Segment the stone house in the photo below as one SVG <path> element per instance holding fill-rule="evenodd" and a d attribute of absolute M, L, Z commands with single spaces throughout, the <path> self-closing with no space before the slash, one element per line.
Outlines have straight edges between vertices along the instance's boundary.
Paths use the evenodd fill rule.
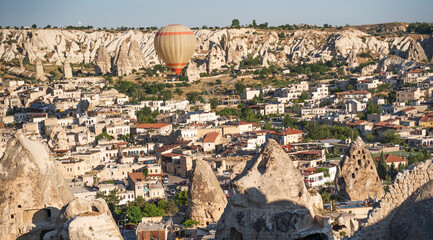
<path fill-rule="evenodd" d="M 140 196 L 146 199 L 161 198 L 165 198 L 164 188 L 163 188 L 161 183 L 157 180 L 146 179 L 143 173 L 144 172 L 130 172 L 132 173 L 128 173 L 128 180 L 127 178 L 129 189 L 130 189 L 134 191 L 134 196 L 136 199 L 139 195 Z"/>
<path fill-rule="evenodd" d="M 203 139 L 203 151 L 206 152 L 211 152 L 215 150 L 215 147 L 217 143 L 218 145 L 220 138 L 220 134 L 217 132 L 210 132 L 206 134 L 206 135 Z"/>
<path fill-rule="evenodd" d="M 303 131 L 295 129 L 288 128 L 280 132 L 272 131 L 268 131 L 268 138 L 271 138 L 275 140 L 281 145 L 287 145 L 290 143 L 295 143 L 300 141 L 301 140 L 304 133 Z"/>
<path fill-rule="evenodd" d="M 391 167 L 392 164 L 394 164 L 394 167 L 397 168 L 398 168 L 401 163 L 403 166 L 407 166 L 408 162 L 408 160 L 404 158 L 390 154 L 385 154 L 384 156 L 386 164 L 389 166 L 387 167 Z M 378 164 L 380 161 L 380 155 L 374 158 L 374 159 Z"/>

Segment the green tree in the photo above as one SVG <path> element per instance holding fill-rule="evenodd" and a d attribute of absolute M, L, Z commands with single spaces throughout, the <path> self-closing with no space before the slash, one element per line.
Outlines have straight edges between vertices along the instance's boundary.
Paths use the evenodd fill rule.
<path fill-rule="evenodd" d="M 366 112 L 369 114 L 380 114 L 382 112 L 376 103 L 372 101 L 369 101 L 367 104 L 366 108 Z"/>
<path fill-rule="evenodd" d="M 290 116 L 288 115 L 286 115 L 283 119 L 283 123 L 285 128 L 293 128 L 297 127 L 298 121 Z"/>
<path fill-rule="evenodd" d="M 373 142 L 375 139 L 375 137 L 373 133 L 368 133 L 367 135 L 366 133 L 365 139 L 370 142 Z"/>
<path fill-rule="evenodd" d="M 413 164 L 417 163 L 417 161 L 416 157 L 411 154 L 413 153 L 410 153 L 408 157 L 408 166 L 412 165 Z"/>
<path fill-rule="evenodd" d="M 178 193 L 175 196 L 176 203 L 180 206 L 184 207 L 188 206 L 187 195 L 187 191 L 182 191 Z"/>
<path fill-rule="evenodd" d="M 142 221 L 143 215 L 140 208 L 137 206 L 132 206 L 127 209 L 128 218 L 131 222 L 136 223 L 138 223 Z"/>
<path fill-rule="evenodd" d="M 218 98 L 211 98 L 209 101 L 210 104 L 212 109 L 216 109 L 219 103 L 219 102 Z"/>
<path fill-rule="evenodd" d="M 36 29 L 34 28 L 37 28 L 37 26 L 38 25 L 34 24 L 33 23 L 32 28 Z"/>
<path fill-rule="evenodd" d="M 178 206 L 177 208 L 176 204 L 173 199 L 168 199 L 170 200 L 160 200 L 158 203 L 158 207 L 162 209 L 164 209 L 165 215 L 173 215 L 179 211 Z"/>
<path fill-rule="evenodd" d="M 395 166 L 393 162 L 391 165 L 391 167 L 389 167 L 388 173 L 388 177 L 389 175 L 391 179 L 395 179 L 394 178 L 396 175 L 398 171 Z"/>
<path fill-rule="evenodd" d="M 110 141 L 112 140 L 112 137 L 105 131 L 95 137 L 95 140 L 99 141 L 100 140 L 103 138 L 104 138 Z"/>
<path fill-rule="evenodd" d="M 331 197 L 329 193 L 325 191 L 324 190 L 321 194 L 322 199 L 324 204 L 326 204 L 330 203 L 330 201 Z"/>
<path fill-rule="evenodd" d="M 181 88 L 176 88 L 174 92 L 177 94 L 181 95 L 182 93 L 183 95 L 183 90 L 179 89 Z"/>
<path fill-rule="evenodd" d="M 387 178 L 388 174 L 388 165 L 386 163 L 383 151 L 382 150 L 380 157 L 380 162 L 379 160 L 377 171 L 380 178 L 384 180 Z"/>
<path fill-rule="evenodd" d="M 304 92 L 302 92 L 300 96 L 300 100 L 302 101 L 306 101 L 304 100 L 308 99 L 308 97 L 306 93 Z"/>
<path fill-rule="evenodd" d="M 95 197 L 104 199 L 107 203 L 108 206 L 110 210 L 113 215 L 118 215 L 116 211 L 117 209 L 117 207 L 120 201 L 120 199 L 117 195 L 117 191 L 115 190 L 111 190 L 108 195 L 107 195 L 102 192 L 97 192 L 97 193 Z"/>
<path fill-rule="evenodd" d="M 235 84 L 235 92 L 238 96 L 239 95 L 243 94 L 246 89 L 246 87 L 243 83 L 239 83 L 239 82 Z"/>
<path fill-rule="evenodd" d="M 399 134 L 394 131 L 388 131 L 386 132 L 385 132 L 381 140 L 381 142 L 385 144 L 388 143 L 396 145 L 401 143 L 401 138 Z"/>
<path fill-rule="evenodd" d="M 301 111 L 301 107 L 300 104 L 296 103 L 291 107 L 291 111 L 294 113 L 297 113 Z"/>
<path fill-rule="evenodd" d="M 231 26 L 234 27 L 239 27 L 240 25 L 240 23 L 238 19 L 233 19 L 232 22 Z"/>
<path fill-rule="evenodd" d="M 183 225 L 187 228 L 193 227 L 193 226 L 198 224 L 198 222 L 194 220 L 188 219 L 186 219 L 183 223 Z"/>
<path fill-rule="evenodd" d="M 186 94 L 187 100 L 192 103 L 201 102 L 205 101 L 204 100 L 204 98 L 197 92 L 191 92 Z"/>
<path fill-rule="evenodd" d="M 255 19 L 253 19 L 252 24 L 253 28 L 257 28 L 257 24 Z"/>
<path fill-rule="evenodd" d="M 163 101 L 164 99 L 164 101 L 171 100 L 173 98 L 173 94 L 172 91 L 167 89 L 167 90 L 162 91 L 160 94 L 160 95 Z"/>
<path fill-rule="evenodd" d="M 149 107 L 145 107 L 140 110 L 136 112 L 137 117 L 137 121 L 140 123 L 154 123 L 156 122 L 156 118 L 159 114 L 159 112 L 157 111 L 153 111 L 153 113 Z"/>
<path fill-rule="evenodd" d="M 146 166 L 143 170 L 143 174 L 147 180 L 147 178 L 149 173 L 149 170 Z"/>
<path fill-rule="evenodd" d="M 354 90 L 354 86 L 353 85 L 349 83 L 346 88 L 347 91 L 353 91 Z"/>
<path fill-rule="evenodd" d="M 144 217 L 153 217 L 164 216 L 164 212 L 165 213 L 163 209 L 159 208 L 153 203 L 148 203 L 143 209 L 143 213 Z"/>

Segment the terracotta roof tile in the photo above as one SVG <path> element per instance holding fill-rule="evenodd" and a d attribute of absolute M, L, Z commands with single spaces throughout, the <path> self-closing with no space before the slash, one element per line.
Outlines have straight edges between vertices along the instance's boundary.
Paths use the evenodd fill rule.
<path fill-rule="evenodd" d="M 215 142 L 217 138 L 219 135 L 219 133 L 217 132 L 209 132 L 209 134 L 208 132 L 203 140 L 203 142 Z"/>

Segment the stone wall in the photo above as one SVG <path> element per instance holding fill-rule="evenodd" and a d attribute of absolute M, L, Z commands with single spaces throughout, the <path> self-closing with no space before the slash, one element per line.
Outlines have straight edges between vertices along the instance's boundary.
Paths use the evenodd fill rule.
<path fill-rule="evenodd" d="M 390 226 L 392 220 L 400 205 L 416 191 L 423 186 L 433 180 L 433 166 L 432 159 L 430 159 L 418 164 L 410 167 L 406 170 L 398 174 L 393 183 L 389 188 L 385 195 L 378 204 L 369 214 L 366 224 L 354 235 L 353 239 L 389 239 L 391 236 Z"/>

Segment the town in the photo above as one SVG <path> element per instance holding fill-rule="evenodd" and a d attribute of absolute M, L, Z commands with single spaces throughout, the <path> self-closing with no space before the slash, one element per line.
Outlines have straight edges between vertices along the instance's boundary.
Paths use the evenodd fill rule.
<path fill-rule="evenodd" d="M 383 198 L 401 172 L 408 171 L 429 159 L 433 150 L 433 136 L 430 130 L 433 126 L 433 66 L 419 43 L 406 37 L 393 39 L 401 44 L 412 44 L 404 57 L 371 50 L 374 39 L 355 29 L 365 47 L 336 54 L 327 51 L 300 57 L 287 64 L 279 64 L 271 47 L 287 38 L 283 32 L 277 33 L 264 30 L 255 32 L 269 38 L 261 55 L 245 54 L 244 58 L 230 53 L 232 45 L 222 45 L 252 30 L 233 28 L 209 49 L 210 55 L 202 62 L 199 49 L 196 59 L 177 76 L 157 60 L 152 64 L 141 65 L 144 56 L 134 56 L 141 51 L 134 39 L 138 35 L 131 30 L 125 35 L 132 40 L 124 40 L 112 63 L 104 46 L 94 49 L 95 60 L 81 63 L 72 55 L 57 58 L 57 62 L 51 61 L 57 53 L 33 56 L 7 53 L 20 39 L 20 31 L 30 34 L 32 30 L 1 29 L 1 35 L 10 42 L 0 45 L 0 79 L 1 83 L 0 102 L 0 156 L 11 157 L 9 142 L 17 133 L 47 146 L 56 166 L 75 198 L 90 200 L 104 199 L 124 239 L 251 239 L 274 236 L 248 226 L 228 228 L 240 223 L 229 223 L 240 216 L 233 209 L 245 203 L 239 196 L 232 197 L 234 185 L 242 192 L 254 187 L 266 189 L 260 193 L 248 192 L 259 202 L 266 191 L 270 191 L 268 199 L 278 195 L 266 187 L 274 186 L 279 181 L 282 189 L 292 184 L 301 189 L 307 210 L 317 209 L 312 221 L 318 230 L 299 230 L 297 235 L 290 235 L 290 239 L 323 239 L 302 237 L 331 234 L 334 239 L 355 236 L 358 226 L 368 222 L 368 213 Z M 68 31 L 62 30 L 34 29 L 40 35 L 50 31 Z M 276 173 L 287 170 L 293 175 L 284 177 Z M 217 36 L 220 30 L 196 30 L 210 32 Z M 82 48 L 73 42 L 67 49 Z M 322 218 L 332 219 L 327 226 Z M 233 212 L 226 212 L 230 204 Z M 228 53 L 219 53 L 224 48 Z"/>

